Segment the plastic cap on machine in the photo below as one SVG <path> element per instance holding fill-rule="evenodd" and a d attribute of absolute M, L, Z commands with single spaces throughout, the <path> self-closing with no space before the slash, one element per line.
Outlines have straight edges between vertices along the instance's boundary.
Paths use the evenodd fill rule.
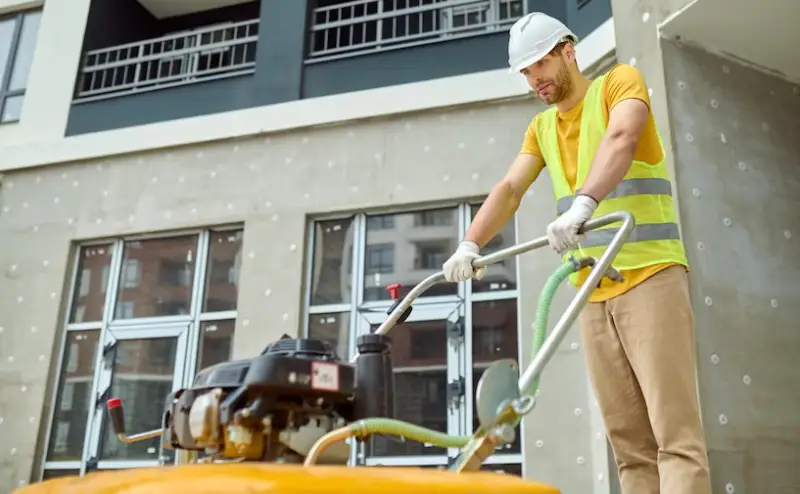
<path fill-rule="evenodd" d="M 510 30 L 508 50 L 510 73 L 516 73 L 540 60 L 561 42 L 567 40 L 577 44 L 578 38 L 570 29 L 559 20 L 540 12 L 534 12 L 524 16 L 514 23 Z"/>

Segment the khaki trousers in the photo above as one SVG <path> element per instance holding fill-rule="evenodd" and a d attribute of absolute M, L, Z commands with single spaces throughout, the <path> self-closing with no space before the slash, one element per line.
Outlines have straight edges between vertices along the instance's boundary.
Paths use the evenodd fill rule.
<path fill-rule="evenodd" d="M 616 461 L 624 494 L 711 494 L 709 467 L 697 395 L 694 317 L 689 298 L 687 272 L 683 266 L 672 266 L 658 273 L 626 293 L 604 302 L 587 304 L 580 317 L 581 333 L 591 380 Z"/>

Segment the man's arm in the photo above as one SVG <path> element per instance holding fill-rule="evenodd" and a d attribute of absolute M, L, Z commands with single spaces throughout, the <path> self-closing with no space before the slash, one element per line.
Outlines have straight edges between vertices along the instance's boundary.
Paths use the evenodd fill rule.
<path fill-rule="evenodd" d="M 481 248 L 500 232 L 511 219 L 517 210 L 524 194 L 539 175 L 544 166 L 544 162 L 542 158 L 533 154 L 520 153 L 513 162 L 504 178 L 494 186 L 486 200 L 480 208 L 466 233 L 464 239 L 475 243 Z"/>
<path fill-rule="evenodd" d="M 638 99 L 626 99 L 616 104 L 610 112 L 608 125 L 606 133 L 601 142 L 596 153 L 586 180 L 581 190 L 581 195 L 586 195 L 598 202 L 602 201 L 622 180 L 630 168 L 639 140 L 640 135 L 648 119 L 649 109 L 646 103 Z"/>

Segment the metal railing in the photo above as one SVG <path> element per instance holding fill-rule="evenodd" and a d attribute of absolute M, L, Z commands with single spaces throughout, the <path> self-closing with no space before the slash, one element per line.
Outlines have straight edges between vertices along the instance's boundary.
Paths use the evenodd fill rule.
<path fill-rule="evenodd" d="M 127 94 L 245 74 L 254 72 L 259 19 L 207 27 L 138 42 L 90 51 L 85 54 L 81 69 L 76 102 L 121 96 Z"/>
<path fill-rule="evenodd" d="M 509 28 L 512 23 L 527 13 L 527 2 L 523 0 L 354 0 L 316 8 L 312 12 L 310 47 L 307 62 L 311 62 L 349 57 L 381 50 L 401 48 L 494 32 Z"/>

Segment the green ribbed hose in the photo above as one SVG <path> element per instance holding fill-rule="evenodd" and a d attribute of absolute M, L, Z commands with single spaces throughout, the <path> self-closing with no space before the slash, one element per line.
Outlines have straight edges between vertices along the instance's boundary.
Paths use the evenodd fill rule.
<path fill-rule="evenodd" d="M 472 436 L 464 436 L 450 435 L 430 429 L 394 419 L 386 418 L 370 418 L 353 422 L 347 426 L 355 435 L 372 434 L 389 434 L 394 435 L 444 448 L 463 448 L 472 438 Z"/>
<path fill-rule="evenodd" d="M 553 298 L 561 283 L 578 270 L 577 266 L 570 261 L 561 265 L 548 279 L 540 295 L 538 302 L 535 320 L 532 326 L 533 330 L 533 349 L 531 358 L 537 355 L 543 344 L 547 334 L 548 319 Z M 539 379 L 537 378 L 533 383 L 530 390 L 526 390 L 522 395 L 534 395 L 538 389 Z"/>
<path fill-rule="evenodd" d="M 443 448 L 463 448 L 473 437 L 467 436 L 450 435 L 396 419 L 384 418 L 367 418 L 352 423 L 347 426 L 353 434 L 357 436 L 371 434 L 389 434 Z M 568 262 L 560 266 L 548 279 L 539 297 L 536 315 L 533 327 L 533 357 L 539 352 L 546 338 L 548 318 L 552 301 L 560 284 L 579 268 L 572 263 Z M 522 395 L 533 395 L 538 388 L 538 378 L 532 386 L 532 389 Z"/>

